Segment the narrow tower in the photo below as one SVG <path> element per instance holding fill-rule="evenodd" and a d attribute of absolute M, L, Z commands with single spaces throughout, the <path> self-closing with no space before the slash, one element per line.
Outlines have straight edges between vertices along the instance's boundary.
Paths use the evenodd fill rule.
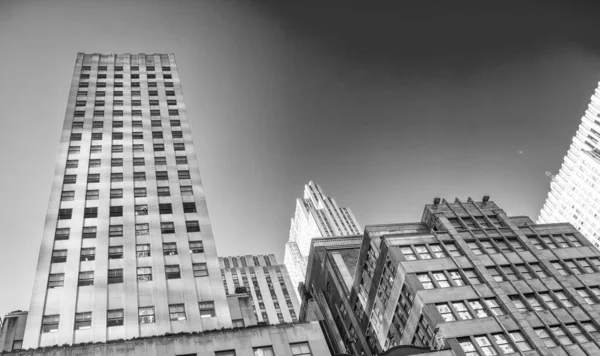
<path fill-rule="evenodd" d="M 211 227 L 174 54 L 78 54 L 75 65 L 41 244 L 34 286 L 23 344 L 23 348 L 113 340 L 181 332 L 201 331 L 231 327 L 231 318 L 223 285 Z"/>
<path fill-rule="evenodd" d="M 580 231 L 595 247 L 600 247 L 600 84 L 599 84 L 583 117 L 558 174 L 552 179 L 550 192 L 537 220 L 537 224 L 568 222 Z"/>
<path fill-rule="evenodd" d="M 361 234 L 362 230 L 349 208 L 339 207 L 333 198 L 325 196 L 320 187 L 311 181 L 305 186 L 303 198 L 297 199 L 295 215 L 291 220 L 290 236 L 285 248 L 284 263 L 288 270 L 296 293 L 298 284 L 304 281 L 312 238 L 347 236 Z"/>

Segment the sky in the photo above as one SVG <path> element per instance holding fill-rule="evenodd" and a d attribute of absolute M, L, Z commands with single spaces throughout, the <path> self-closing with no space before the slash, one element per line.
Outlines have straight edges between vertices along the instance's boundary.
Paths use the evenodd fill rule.
<path fill-rule="evenodd" d="M 70 83 L 77 52 L 175 53 L 218 250 L 221 256 L 274 253 L 281 263 L 296 199 L 302 195 L 304 185 L 313 180 L 341 206 L 350 207 L 361 225 L 419 221 L 424 207 L 436 197 L 464 200 L 488 195 L 510 215 L 527 215 L 536 220 L 550 186 L 545 171 L 557 172 L 600 76 L 600 6 L 591 1 L 524 0 L 496 2 L 466 1 L 177 1 L 0 0 L 0 197 L 0 318 L 12 310 L 28 308 Z"/>

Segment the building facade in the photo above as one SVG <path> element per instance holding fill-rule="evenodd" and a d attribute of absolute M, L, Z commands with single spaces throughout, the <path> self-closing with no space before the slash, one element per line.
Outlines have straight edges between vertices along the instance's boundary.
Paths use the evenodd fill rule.
<path fill-rule="evenodd" d="M 175 332 L 189 332 L 232 327 L 232 323 L 221 279 L 220 269 L 177 67 L 173 54 L 136 55 L 94 54 L 79 53 L 77 57 L 70 90 L 41 245 L 24 341 L 25 348 L 53 345 L 126 339 Z"/>
<path fill-rule="evenodd" d="M 349 208 L 339 207 L 333 198 L 325 196 L 320 187 L 311 181 L 305 186 L 303 198 L 297 199 L 295 214 L 291 221 L 289 240 L 285 245 L 284 263 L 289 272 L 295 292 L 300 282 L 304 281 L 312 238 L 319 237 L 330 237 L 356 235 L 362 232 L 360 226 Z"/>
<path fill-rule="evenodd" d="M 345 348 L 348 354 L 375 355 L 401 345 L 429 348 L 432 355 L 561 355 L 600 355 L 600 255 L 599 250 L 570 224 L 536 224 L 528 217 L 509 217 L 494 203 L 486 198 L 481 202 L 439 201 L 425 207 L 421 222 L 366 226 L 356 263 L 351 261 L 358 248 L 355 239 L 343 239 L 336 245 L 333 240 L 327 247 L 320 240 L 314 241 L 301 312 L 301 320 L 320 320 L 331 349 L 337 352 Z M 346 281 L 353 267 L 355 271 L 351 289 Z"/>
<path fill-rule="evenodd" d="M 537 220 L 539 224 L 550 223 L 569 222 L 597 247 L 600 247 L 600 84 L 591 98 L 590 103 L 583 117 L 558 174 L 552 179 L 550 192 Z"/>
<path fill-rule="evenodd" d="M 299 305 L 298 299 L 292 296 L 293 287 L 285 265 L 278 264 L 274 255 L 268 255 L 219 257 L 222 278 L 226 294 L 236 293 L 240 288 L 244 288 L 251 298 L 251 303 L 258 323 L 270 324 L 289 323 L 298 321 Z"/>

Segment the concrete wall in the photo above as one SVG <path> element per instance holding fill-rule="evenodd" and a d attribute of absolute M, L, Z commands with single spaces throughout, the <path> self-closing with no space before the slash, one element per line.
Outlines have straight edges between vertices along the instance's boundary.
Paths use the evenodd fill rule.
<path fill-rule="evenodd" d="M 302 342 L 308 342 L 313 356 L 331 356 L 317 322 L 304 323 L 286 324 L 219 331 L 211 331 L 200 334 L 180 335 L 153 337 L 125 341 L 88 345 L 48 348 L 29 351 L 12 352 L 7 354 L 13 356 L 79 356 L 86 355 L 93 356 L 118 355 L 139 356 L 176 356 L 181 355 L 214 356 L 215 351 L 235 350 L 236 356 L 254 356 L 253 347 L 272 346 L 276 356 L 292 356 L 290 344 Z"/>
<path fill-rule="evenodd" d="M 12 351 L 14 348 L 19 349 L 23 339 L 25 331 L 25 328 L 28 312 L 17 311 L 19 312 L 13 312 L 7 315 L 1 324 L 0 333 L 0 352 L 5 351 Z"/>

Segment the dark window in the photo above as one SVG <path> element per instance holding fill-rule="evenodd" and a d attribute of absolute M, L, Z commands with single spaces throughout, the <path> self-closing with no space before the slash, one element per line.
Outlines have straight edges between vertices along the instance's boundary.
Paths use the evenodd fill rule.
<path fill-rule="evenodd" d="M 146 177 L 145 172 L 134 172 L 134 181 L 145 181 L 146 179 Z"/>
<path fill-rule="evenodd" d="M 166 274 L 166 278 L 169 279 L 177 279 L 181 278 L 179 265 L 166 265 L 165 268 Z"/>
<path fill-rule="evenodd" d="M 157 100 L 149 100 L 149 104 L 152 106 L 159 105 L 159 101 Z"/>
<path fill-rule="evenodd" d="M 206 263 L 194 263 L 193 265 L 193 269 L 194 277 L 199 277 L 208 276 L 208 271 Z"/>
<path fill-rule="evenodd" d="M 67 160 L 66 165 L 66 167 L 67 169 L 72 168 L 78 168 L 78 160 Z"/>
<path fill-rule="evenodd" d="M 136 166 L 144 166 L 145 164 L 145 159 L 142 157 L 135 157 L 133 160 L 133 165 Z"/>
<path fill-rule="evenodd" d="M 107 327 L 118 326 L 123 325 L 124 319 L 124 313 L 123 309 L 116 309 L 114 310 L 108 310 L 107 315 Z"/>
<path fill-rule="evenodd" d="M 78 282 L 78 286 L 86 286 L 93 285 L 94 283 L 94 272 L 92 271 L 82 271 L 80 272 L 79 273 Z"/>
<path fill-rule="evenodd" d="M 59 321 L 59 315 L 44 315 L 42 321 L 42 333 L 53 332 L 54 332 L 58 331 Z"/>
<path fill-rule="evenodd" d="M 74 113 L 74 117 L 84 117 L 85 112 L 83 111 L 75 111 Z"/>
<path fill-rule="evenodd" d="M 55 232 L 55 240 L 68 240 L 70 235 L 70 228 L 57 228 Z"/>
<path fill-rule="evenodd" d="M 111 166 L 114 167 L 122 167 L 123 165 L 123 159 L 121 158 L 115 158 L 111 159 Z"/>
<path fill-rule="evenodd" d="M 198 221 L 186 221 L 186 226 L 187 232 L 200 232 L 200 228 L 199 223 Z"/>
<path fill-rule="evenodd" d="M 166 91 L 166 95 L 169 96 L 175 96 L 175 92 L 173 91 Z"/>
<path fill-rule="evenodd" d="M 123 173 L 111 173 L 111 182 L 122 182 L 123 180 Z"/>
<path fill-rule="evenodd" d="M 162 214 L 171 214 L 173 213 L 172 209 L 172 205 L 170 203 L 166 203 L 164 204 L 159 204 L 159 213 Z"/>
<path fill-rule="evenodd" d="M 122 259 L 123 257 L 123 246 L 110 246 L 109 249 L 109 259 Z"/>
<path fill-rule="evenodd" d="M 69 209 L 59 209 L 58 219 L 60 220 L 67 219 L 71 219 L 72 213 L 72 209 L 68 208 Z"/>
<path fill-rule="evenodd" d="M 190 179 L 190 175 L 189 170 L 179 170 L 178 173 L 178 178 L 181 179 Z"/>
<path fill-rule="evenodd" d="M 66 262 L 67 258 L 67 250 L 65 249 L 63 250 L 55 250 L 52 252 L 51 263 L 62 263 Z"/>
<path fill-rule="evenodd" d="M 96 238 L 97 232 L 97 227 L 95 226 L 85 226 L 84 228 L 83 226 L 82 238 Z"/>
<path fill-rule="evenodd" d="M 92 145 L 90 149 L 90 153 L 101 153 L 102 151 L 102 146 L 98 145 Z"/>
<path fill-rule="evenodd" d="M 161 127 L 162 125 L 162 124 L 160 120 L 151 120 L 151 127 Z"/>
<path fill-rule="evenodd" d="M 182 131 L 172 131 L 172 137 L 175 138 L 183 138 Z"/>
<path fill-rule="evenodd" d="M 123 95 L 123 91 L 114 91 L 114 96 L 117 97 L 122 97 Z M 124 111 L 114 111 L 115 115 L 113 116 L 122 116 L 123 112 Z"/>
<path fill-rule="evenodd" d="M 174 143 L 174 150 L 177 151 L 184 151 L 185 149 L 185 144 L 183 143 Z"/>
<path fill-rule="evenodd" d="M 170 124 L 172 127 L 176 127 L 181 126 L 181 124 L 180 120 L 170 120 Z"/>
<path fill-rule="evenodd" d="M 121 188 L 117 189 L 111 189 L 110 192 L 110 198 L 113 199 L 119 198 L 123 198 L 123 189 L 119 189 Z"/>
<path fill-rule="evenodd" d="M 143 132 L 133 132 L 132 135 L 133 139 L 143 139 Z"/>
<path fill-rule="evenodd" d="M 176 243 L 172 242 L 174 243 L 163 243 L 163 254 L 166 255 L 177 255 L 178 253 Z"/>
<path fill-rule="evenodd" d="M 146 197 L 147 193 L 146 190 L 146 188 L 135 188 L 134 191 L 134 196 L 137 197 Z"/>
<path fill-rule="evenodd" d="M 72 133 L 70 137 L 70 140 L 73 141 L 81 141 L 82 135 L 81 133 Z"/>
<path fill-rule="evenodd" d="M 84 218 L 95 218 L 97 217 L 98 209 L 97 207 L 88 207 L 84 209 Z"/>
<path fill-rule="evenodd" d="M 169 187 L 159 187 L 157 188 L 158 192 L 158 196 L 170 196 L 170 191 Z"/>
<path fill-rule="evenodd" d="M 109 269 L 108 272 L 108 284 L 123 283 L 123 269 Z"/>
<path fill-rule="evenodd" d="M 171 109 L 167 112 L 169 112 L 169 116 L 177 116 L 179 115 L 179 111 L 176 109 Z M 169 95 L 168 93 L 167 95 Z"/>
<path fill-rule="evenodd" d="M 111 206 L 110 209 L 110 217 L 118 217 L 123 216 L 123 207 L 121 206 Z"/>
<path fill-rule="evenodd" d="M 132 123 L 132 127 L 137 128 L 142 128 L 143 126 L 143 125 L 142 121 L 138 120 L 133 120 Z"/>
<path fill-rule="evenodd" d="M 204 252 L 203 243 L 202 241 L 189 241 L 189 243 L 190 251 L 193 253 L 202 253 Z"/>
<path fill-rule="evenodd" d="M 166 171 L 157 171 L 156 174 L 156 180 L 168 180 L 168 172 Z"/>
<path fill-rule="evenodd" d="M 65 174 L 63 183 L 66 184 L 75 184 L 76 182 L 76 175 L 66 175 Z"/>
<path fill-rule="evenodd" d="M 153 116 L 160 116 L 160 110 L 150 110 L 150 115 Z"/>
<path fill-rule="evenodd" d="M 112 139 L 115 140 L 122 140 L 123 138 L 123 133 L 121 132 L 113 132 L 112 135 Z"/>
<path fill-rule="evenodd" d="M 132 110 L 132 116 L 142 116 L 142 111 L 140 110 Z"/>
<path fill-rule="evenodd" d="M 103 128 L 103 122 L 101 121 L 94 121 L 92 124 L 92 128 Z"/>
<path fill-rule="evenodd" d="M 123 121 L 119 120 L 115 120 L 114 122 L 113 120 L 113 128 L 122 128 L 123 126 Z"/>
<path fill-rule="evenodd" d="M 166 157 L 155 157 L 155 165 L 166 165 Z"/>
<path fill-rule="evenodd" d="M 144 145 L 142 144 L 134 144 L 133 147 L 133 152 L 144 152 Z"/>
<path fill-rule="evenodd" d="M 94 140 L 102 140 L 102 133 L 92 133 L 91 139 Z"/>
<path fill-rule="evenodd" d="M 193 202 L 184 203 L 186 202 L 183 203 L 184 213 L 193 213 L 197 212 L 195 203 Z"/>
<path fill-rule="evenodd" d="M 154 90 L 150 91 L 149 92 L 149 96 L 158 96 L 158 91 Z"/>
<path fill-rule="evenodd" d="M 48 285 L 48 289 L 52 288 L 63 287 L 64 285 L 64 273 L 58 273 L 56 274 L 50 274 L 49 276 Z"/>
<path fill-rule="evenodd" d="M 154 151 L 162 151 L 166 150 L 164 148 L 164 144 L 154 144 L 153 147 Z"/>
<path fill-rule="evenodd" d="M 169 66 L 162 66 L 162 70 L 163 72 L 165 71 L 169 71 L 171 70 Z"/>
<path fill-rule="evenodd" d="M 152 138 L 155 139 L 162 139 L 163 137 L 163 132 L 159 131 L 153 131 L 152 134 Z"/>
<path fill-rule="evenodd" d="M 123 225 L 110 225 L 109 228 L 109 237 L 122 237 L 123 235 Z"/>
<path fill-rule="evenodd" d="M 61 194 L 61 201 L 70 201 L 74 200 L 74 196 L 75 192 L 73 191 L 63 191 Z"/>
<path fill-rule="evenodd" d="M 68 153 L 71 154 L 76 154 L 80 152 L 80 146 L 69 146 Z"/>
<path fill-rule="evenodd" d="M 165 222 L 161 223 L 161 231 L 163 234 L 170 233 L 175 233 L 174 223 L 170 222 Z"/>
<path fill-rule="evenodd" d="M 199 302 L 200 316 L 202 318 L 207 318 L 216 316 L 215 308 L 214 303 L 213 301 L 205 301 L 203 302 Z M 271 352 L 271 354 L 273 354 L 274 355 L 275 354 Z"/>

